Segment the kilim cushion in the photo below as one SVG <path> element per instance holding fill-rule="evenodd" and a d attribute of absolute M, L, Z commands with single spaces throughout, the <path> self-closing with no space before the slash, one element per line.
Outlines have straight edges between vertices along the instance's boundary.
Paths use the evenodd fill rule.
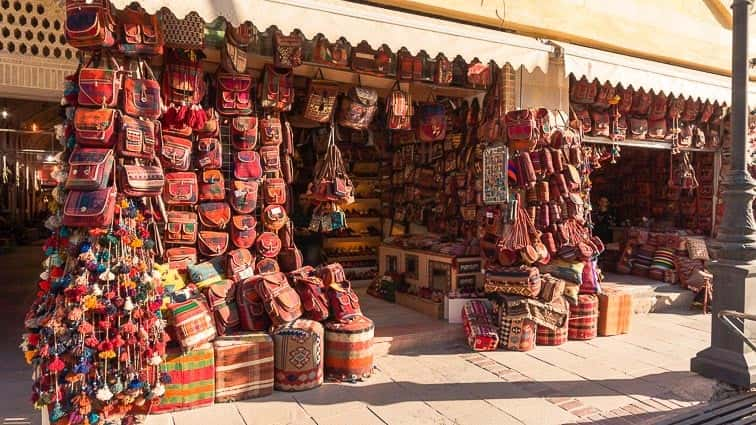
<path fill-rule="evenodd" d="M 160 373 L 167 373 L 171 381 L 165 383 L 165 392 L 159 403 L 150 407 L 150 413 L 163 413 L 212 405 L 215 394 L 215 375 L 214 352 L 211 344 L 204 344 L 183 355 L 179 350 L 169 348 L 166 359 L 159 367 Z"/>
<path fill-rule="evenodd" d="M 171 304 L 168 307 L 169 314 L 171 319 L 169 324 L 173 325 L 178 341 L 184 351 L 188 351 L 198 346 L 211 341 L 216 337 L 216 328 L 207 305 L 203 299 L 199 298 L 194 298 L 183 302 Z"/>
<path fill-rule="evenodd" d="M 547 265 L 541 267 L 542 272 L 549 273 L 553 276 L 571 282 L 582 284 L 582 277 L 584 265 L 582 262 L 569 262 L 557 259 L 552 261 Z"/>
<path fill-rule="evenodd" d="M 568 338 L 571 340 L 587 340 L 595 338 L 597 334 L 598 306 L 598 299 L 596 295 L 580 295 L 578 299 L 578 304 L 574 306 L 570 306 L 570 315 L 568 331 Z"/>
<path fill-rule="evenodd" d="M 274 341 L 275 353 L 274 383 L 275 389 L 282 391 L 301 391 L 311 389 L 322 385 L 324 377 L 324 328 L 320 323 L 305 319 L 298 319 L 287 324 L 274 328 L 271 335 Z"/>
<path fill-rule="evenodd" d="M 564 344 L 568 339 L 568 324 L 566 321 L 563 326 L 555 329 L 551 329 L 547 327 L 541 326 L 537 326 L 536 345 L 541 346 L 556 346 Z"/>
<path fill-rule="evenodd" d="M 272 394 L 274 381 L 274 352 L 273 339 L 265 332 L 246 332 L 226 335 L 217 338 L 212 342 L 215 353 L 215 377 L 216 387 L 215 402 L 221 402 L 234 401 L 266 396 Z"/>
<path fill-rule="evenodd" d="M 517 351 L 529 351 L 535 347 L 536 328 L 536 324 L 531 318 L 530 312 L 525 298 L 516 296 L 500 297 L 498 313 L 499 317 L 499 343 L 500 347 L 510 350 Z"/>
<path fill-rule="evenodd" d="M 499 344 L 498 327 L 488 324 L 472 324 L 465 327 L 468 345 L 475 351 L 495 351 Z"/>
<path fill-rule="evenodd" d="M 540 299 L 546 302 L 550 302 L 555 300 L 558 298 L 563 296 L 565 288 L 565 281 L 561 279 L 554 277 L 549 274 L 542 275 L 542 287 L 539 296 Z"/>
<path fill-rule="evenodd" d="M 653 260 L 651 267 L 665 269 L 673 269 L 675 266 L 676 257 L 674 249 L 668 248 L 658 248 L 654 255 Z"/>
<path fill-rule="evenodd" d="M 491 310 L 486 302 L 482 300 L 472 300 L 465 303 L 461 313 L 463 324 L 471 323 L 480 324 L 492 324 L 494 323 Z"/>
<path fill-rule="evenodd" d="M 353 382 L 371 376 L 373 368 L 373 351 L 374 323 L 369 318 L 362 316 L 357 316 L 346 323 L 338 322 L 329 322 L 325 324 L 325 377 L 332 380 Z"/>

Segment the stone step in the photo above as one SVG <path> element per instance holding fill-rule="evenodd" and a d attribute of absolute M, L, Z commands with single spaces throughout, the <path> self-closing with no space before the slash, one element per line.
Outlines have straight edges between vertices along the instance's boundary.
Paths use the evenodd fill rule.
<path fill-rule="evenodd" d="M 679 286 L 630 275 L 623 275 L 607 273 L 605 280 L 601 285 L 606 288 L 615 287 L 630 293 L 633 298 L 633 310 L 635 314 L 645 314 L 655 312 L 662 312 L 681 311 L 688 310 L 693 301 L 695 294 L 689 290 L 680 288 Z"/>

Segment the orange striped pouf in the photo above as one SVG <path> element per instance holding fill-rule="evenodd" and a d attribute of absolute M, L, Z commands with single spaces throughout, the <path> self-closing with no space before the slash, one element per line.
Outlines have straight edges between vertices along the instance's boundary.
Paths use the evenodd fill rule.
<path fill-rule="evenodd" d="M 571 340 L 589 340 L 597 337 L 597 327 L 599 308 L 598 296 L 592 294 L 588 295 L 579 295 L 578 300 L 578 304 L 570 306 L 570 313 L 568 331 L 568 338 Z"/>
<path fill-rule="evenodd" d="M 374 323 L 368 317 L 358 316 L 347 323 L 329 322 L 325 324 L 325 374 L 327 379 L 343 381 L 354 381 L 369 377 L 373 368 L 373 353 Z"/>

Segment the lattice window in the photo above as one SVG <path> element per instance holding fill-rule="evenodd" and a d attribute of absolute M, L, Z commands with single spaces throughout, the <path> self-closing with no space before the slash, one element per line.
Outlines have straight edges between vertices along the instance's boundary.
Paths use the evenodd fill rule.
<path fill-rule="evenodd" d="M 0 0 L 0 52 L 34 56 L 42 58 L 75 60 L 75 49 L 66 44 L 63 29 L 65 14 L 59 2 L 52 0 L 33 0 L 29 1 L 13 0 Z"/>

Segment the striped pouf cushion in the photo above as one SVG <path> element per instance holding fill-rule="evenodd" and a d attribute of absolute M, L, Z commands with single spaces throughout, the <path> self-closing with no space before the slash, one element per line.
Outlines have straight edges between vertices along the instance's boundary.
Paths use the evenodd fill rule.
<path fill-rule="evenodd" d="M 158 366 L 159 371 L 166 374 L 171 378 L 165 384 L 165 392 L 158 404 L 151 407 L 150 413 L 164 413 L 212 405 L 215 397 L 215 368 L 213 347 L 209 344 L 204 344 L 195 348 L 190 352 L 185 354 L 176 349 L 169 348 L 165 362 Z"/>
<path fill-rule="evenodd" d="M 675 251 L 669 248 L 658 248 L 654 255 L 653 260 L 651 267 L 655 268 L 668 269 L 674 269 L 675 267 L 676 258 Z"/>

